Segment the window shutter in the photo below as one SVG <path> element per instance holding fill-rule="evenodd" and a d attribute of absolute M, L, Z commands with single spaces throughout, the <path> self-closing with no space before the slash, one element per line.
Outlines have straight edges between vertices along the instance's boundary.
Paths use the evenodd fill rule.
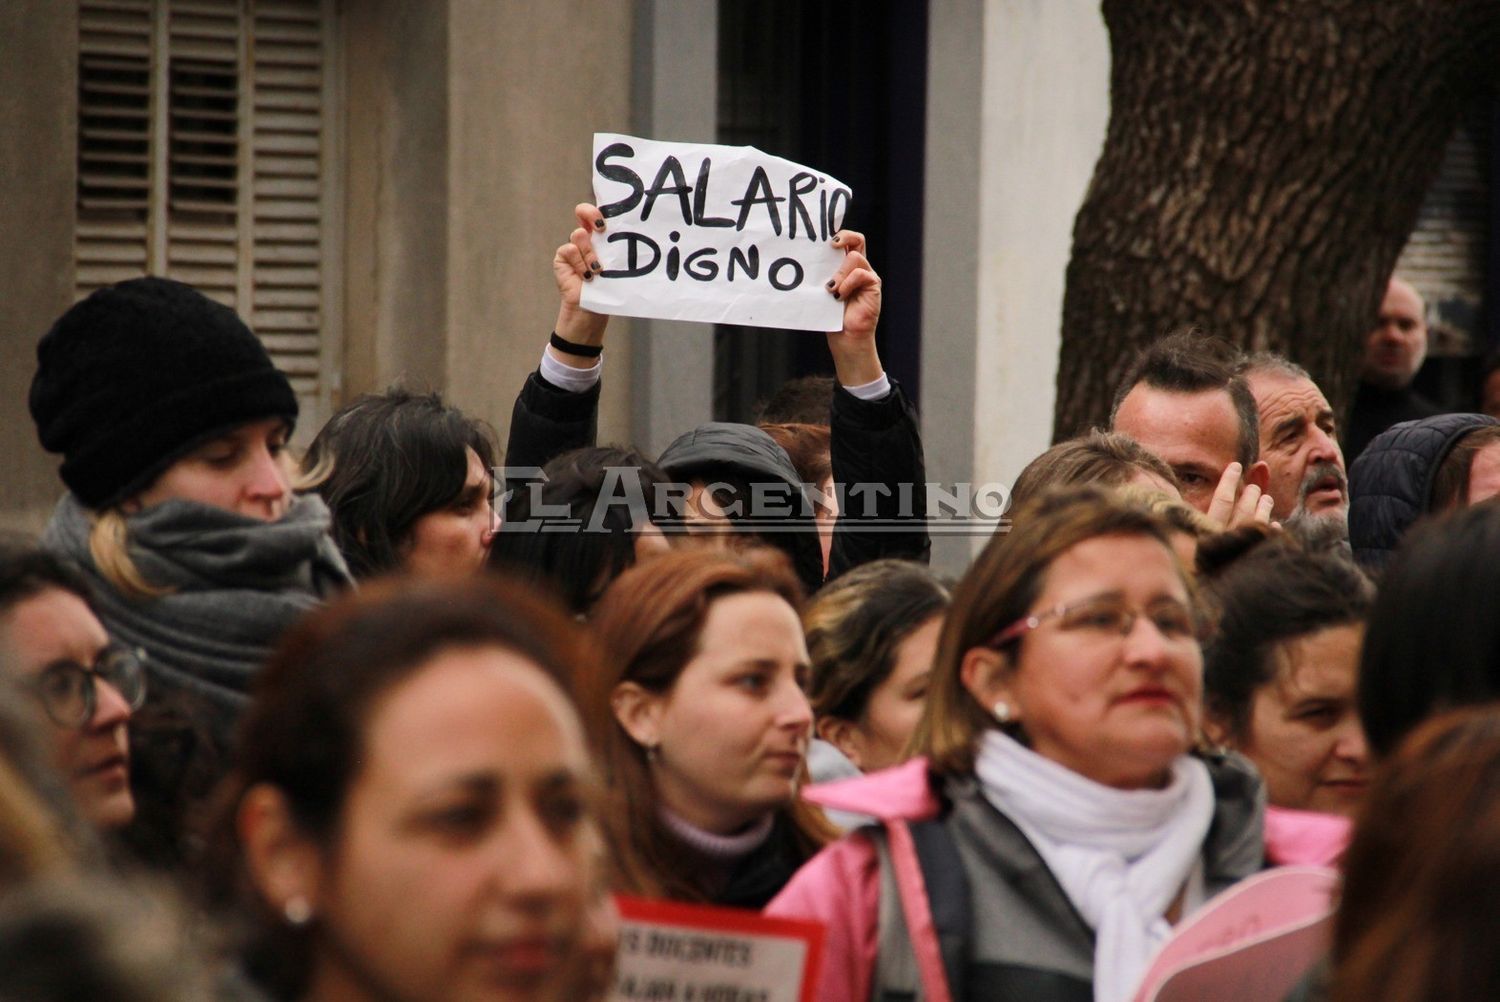
<path fill-rule="evenodd" d="M 336 255 L 337 189 L 328 172 L 333 119 L 328 85 L 333 0 L 80 0 L 79 213 L 75 249 L 79 298 L 106 284 L 149 273 L 183 280 L 238 311 L 259 335 L 276 362 L 289 375 L 309 414 L 303 425 L 314 430 L 333 406 L 337 335 L 330 259 Z"/>
<path fill-rule="evenodd" d="M 166 192 L 166 276 L 187 283 L 244 314 L 239 298 L 240 244 L 240 202 L 241 26 L 238 0 L 171 0 L 168 6 L 168 138 Z"/>
<path fill-rule="evenodd" d="M 78 202 L 75 251 L 77 292 L 80 297 L 102 286 L 142 274 L 148 267 L 147 235 L 150 197 L 151 69 L 152 31 L 151 0 L 99 0 L 82 4 L 80 14 Z"/>
<path fill-rule="evenodd" d="M 1490 224 L 1490 170 L 1493 97 L 1487 97 L 1465 115 L 1443 153 L 1439 173 L 1425 197 L 1416 225 L 1394 269 L 1421 292 L 1429 307 L 1430 353 L 1435 356 L 1459 356 L 1484 354 L 1484 332 L 1481 328 Z"/>
<path fill-rule="evenodd" d="M 290 0 L 262 0 L 256 4 L 252 54 L 253 120 L 253 242 L 251 322 L 301 395 L 317 395 L 322 364 L 321 332 L 325 321 L 324 301 L 323 162 L 325 143 L 323 96 L 324 53 L 318 5 Z"/>

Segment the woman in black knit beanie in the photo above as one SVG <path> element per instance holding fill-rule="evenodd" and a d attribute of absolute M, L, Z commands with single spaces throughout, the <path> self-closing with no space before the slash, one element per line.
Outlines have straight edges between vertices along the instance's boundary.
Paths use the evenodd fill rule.
<path fill-rule="evenodd" d="M 100 289 L 66 311 L 40 341 L 29 403 L 43 448 L 63 456 L 60 475 L 67 489 L 43 535 L 43 546 L 75 562 L 95 585 L 100 617 L 113 638 L 148 652 L 151 690 L 146 709 L 192 705 L 216 751 L 223 749 L 248 696 L 250 682 L 285 628 L 349 579 L 346 565 L 328 534 L 329 514 L 317 495 L 293 495 L 287 443 L 299 408 L 290 384 L 237 313 L 179 282 L 149 276 Z M 173 756 L 201 766 L 200 754 Z"/>

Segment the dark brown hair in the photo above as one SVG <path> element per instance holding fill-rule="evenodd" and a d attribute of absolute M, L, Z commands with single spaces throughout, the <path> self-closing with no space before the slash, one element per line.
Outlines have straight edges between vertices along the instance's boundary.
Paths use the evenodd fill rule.
<path fill-rule="evenodd" d="M 423 516 L 453 505 L 463 495 L 469 472 L 468 450 L 472 449 L 488 474 L 494 468 L 496 450 L 491 429 L 444 402 L 437 393 L 417 394 L 395 386 L 383 393 L 361 396 L 338 411 L 316 435 L 303 461 L 332 515 L 331 533 L 355 578 L 366 578 L 399 568 L 415 522 Z"/>
<path fill-rule="evenodd" d="M 1210 335 L 1196 328 L 1173 332 L 1150 344 L 1120 382 L 1111 410 L 1111 427 L 1124 399 L 1135 386 L 1142 384 L 1161 391 L 1184 394 L 1222 391 L 1228 394 L 1239 424 L 1237 459 L 1247 471 L 1259 458 L 1259 422 L 1257 406 L 1241 367 L 1243 360 L 1239 350 L 1223 338 Z"/>
<path fill-rule="evenodd" d="M 487 557 L 487 567 L 552 589 L 574 614 L 587 614 L 610 581 L 636 562 L 636 544 L 642 528 L 650 522 L 653 499 L 670 478 L 633 448 L 609 446 L 576 449 L 550 460 L 543 469 L 544 482 L 517 483 Z M 638 490 L 645 507 L 636 506 L 632 494 Z M 560 509 L 566 514 L 550 515 Z"/>
<path fill-rule="evenodd" d="M 1344 884 L 1334 932 L 1332 999 L 1336 1002 L 1446 1002 L 1450 999 L 1500 999 L 1500 967 L 1493 959 L 1495 930 L 1500 929 L 1500 709 L 1492 703 L 1435 717 L 1416 730 L 1379 769 L 1343 862 Z"/>
<path fill-rule="evenodd" d="M 287 634 L 256 681 L 254 696 L 239 735 L 237 764 L 223 787 L 210 855 L 209 898 L 213 905 L 253 911 L 258 927 L 250 932 L 245 965 L 253 978 L 278 994 L 295 995 L 310 971 L 311 945 L 306 931 L 291 927 L 258 897 L 243 866 L 235 817 L 240 801 L 251 788 L 266 783 L 283 793 L 293 820 L 304 834 L 327 847 L 336 843 L 346 798 L 362 767 L 365 728 L 371 708 L 385 692 L 416 674 L 440 651 L 456 647 L 499 647 L 526 657 L 565 688 L 579 667 L 598 660 L 585 628 L 568 618 L 560 608 L 513 583 L 482 575 L 458 581 L 376 581 L 309 615 Z"/>
<path fill-rule="evenodd" d="M 1328 553 L 1308 553 L 1289 540 L 1268 538 L 1220 571 L 1205 588 L 1215 619 L 1215 629 L 1204 651 L 1204 687 L 1206 711 L 1237 740 L 1247 739 L 1251 708 L 1256 691 L 1274 680 L 1278 661 L 1275 655 L 1282 644 L 1323 629 L 1365 622 L 1374 602 L 1375 589 L 1366 576 L 1348 559 Z"/>
<path fill-rule="evenodd" d="M 702 875 L 684 861 L 691 856 L 660 821 L 657 793 L 644 749 L 628 734 L 613 713 L 612 696 L 617 686 L 629 680 L 654 693 L 667 693 L 698 650 L 699 639 L 713 601 L 726 596 L 761 592 L 777 595 L 798 610 L 801 602 L 800 585 L 779 551 L 757 548 L 735 553 L 699 549 L 674 552 L 633 567 L 617 578 L 597 605 L 592 620 L 605 651 L 605 662 L 580 675 L 575 685 L 586 728 L 595 748 L 611 802 L 605 818 L 618 890 L 692 901 L 710 900 L 713 892 Z M 799 799 L 781 810 L 791 824 L 781 826 L 793 855 L 806 860 L 834 833 L 818 812 Z"/>
<path fill-rule="evenodd" d="M 1466 507 L 1470 503 L 1468 495 L 1470 475 L 1476 456 L 1487 446 L 1500 444 L 1500 424 L 1484 424 L 1466 432 L 1442 459 L 1433 475 L 1433 483 L 1428 511 L 1440 512 L 1456 507 Z"/>
<path fill-rule="evenodd" d="M 1401 739 L 1425 719 L 1442 710 L 1500 700 L 1500 617 L 1495 614 L 1494 597 L 1500 590 L 1500 506 L 1483 504 L 1420 521 L 1401 543 L 1383 576 L 1361 650 L 1358 691 L 1359 714 L 1372 752 L 1377 758 L 1392 753 Z"/>
<path fill-rule="evenodd" d="M 835 378 L 829 375 L 809 375 L 791 379 L 782 384 L 757 410 L 755 417 L 756 423 L 803 423 L 827 425 L 830 421 L 830 413 L 835 391 Z"/>
<path fill-rule="evenodd" d="M 831 453 L 831 432 L 827 425 L 799 423 L 777 423 L 760 425 L 787 453 L 802 483 L 820 491 L 822 484 L 832 476 Z"/>
<path fill-rule="evenodd" d="M 858 566 L 818 592 L 802 615 L 812 667 L 807 693 L 816 715 L 859 722 L 875 689 L 888 678 L 894 666 L 896 650 L 904 640 L 927 621 L 946 612 L 950 598 L 947 590 L 925 566 L 908 561 L 880 560 Z"/>

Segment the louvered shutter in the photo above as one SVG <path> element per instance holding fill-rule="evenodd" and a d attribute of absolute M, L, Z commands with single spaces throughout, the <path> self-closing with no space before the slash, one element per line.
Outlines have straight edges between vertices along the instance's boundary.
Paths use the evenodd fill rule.
<path fill-rule="evenodd" d="M 75 251 L 77 291 L 80 297 L 97 288 L 141 274 L 149 269 L 148 224 L 150 207 L 152 0 L 99 1 L 83 4 L 80 19 L 78 199 Z"/>
<path fill-rule="evenodd" d="M 314 394 L 322 368 L 323 348 L 320 337 L 326 313 L 324 305 L 322 171 L 325 142 L 322 106 L 325 65 L 318 7 L 289 0 L 264 0 L 256 4 L 252 64 L 254 103 L 253 154 L 253 272 L 251 312 L 253 324 L 301 394 Z"/>
<path fill-rule="evenodd" d="M 167 83 L 166 276 L 187 283 L 245 314 L 239 295 L 241 264 L 240 136 L 241 132 L 241 28 L 239 0 L 172 0 L 167 5 L 168 68 Z"/>
<path fill-rule="evenodd" d="M 162 274 L 194 285 L 244 315 L 293 384 L 309 413 L 302 427 L 314 429 L 328 413 L 336 383 L 337 308 L 335 292 L 337 179 L 328 174 L 333 119 L 328 94 L 332 0 L 82 0 L 80 7 L 80 94 L 76 293 L 81 297 L 103 285 L 145 273 Z"/>
<path fill-rule="evenodd" d="M 1475 355 L 1484 353 L 1484 333 L 1479 324 L 1483 309 L 1491 214 L 1489 182 L 1492 151 L 1492 98 L 1486 98 L 1479 106 L 1466 114 L 1443 152 L 1439 173 L 1426 195 L 1417 222 L 1394 270 L 1421 291 L 1429 308 L 1430 354 L 1441 356 Z"/>

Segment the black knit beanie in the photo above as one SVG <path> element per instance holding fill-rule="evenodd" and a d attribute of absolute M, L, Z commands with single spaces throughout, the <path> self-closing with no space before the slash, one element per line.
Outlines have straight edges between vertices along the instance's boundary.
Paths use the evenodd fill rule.
<path fill-rule="evenodd" d="M 105 509 L 145 488 L 176 459 L 208 436 L 251 421 L 277 416 L 295 420 L 298 403 L 286 376 L 276 369 L 261 343 L 234 311 L 177 281 L 147 276 L 97 290 L 64 313 L 37 345 L 38 366 L 28 402 L 44 449 L 64 456 L 59 475 L 85 507 Z"/>

